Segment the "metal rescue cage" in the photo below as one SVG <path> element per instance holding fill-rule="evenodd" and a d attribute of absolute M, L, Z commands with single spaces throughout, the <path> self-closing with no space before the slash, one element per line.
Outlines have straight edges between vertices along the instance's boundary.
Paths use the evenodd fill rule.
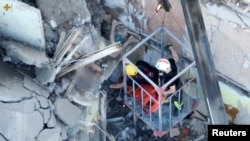
<path fill-rule="evenodd" d="M 162 136 L 165 134 L 174 126 L 184 118 L 190 113 L 197 108 L 201 92 L 199 82 L 198 75 L 195 66 L 195 62 L 190 63 L 185 65 L 177 75 L 168 82 L 160 87 L 156 84 L 150 79 L 141 71 L 137 68 L 135 64 L 131 62 L 128 58 L 128 56 L 154 37 L 157 33 L 161 32 L 161 50 L 163 46 L 164 38 L 162 32 L 165 32 L 169 38 L 171 38 L 175 43 L 183 48 L 187 48 L 182 42 L 169 31 L 164 27 L 160 27 L 155 31 L 144 39 L 123 56 L 123 74 L 124 78 L 123 83 L 124 83 L 125 101 L 125 105 L 129 107 L 133 111 L 134 115 L 134 122 L 136 122 L 136 118 L 138 117 L 150 127 L 154 132 L 155 136 Z M 139 74 L 147 80 L 151 85 L 141 85 L 134 81 L 132 77 L 126 76 L 125 69 L 124 69 L 126 64 L 129 64 L 136 68 Z M 167 86 L 177 79 L 178 78 L 182 79 L 182 84 L 180 88 L 173 94 L 167 98 L 162 95 Z M 178 103 L 182 104 L 181 109 L 177 110 L 177 114 L 173 112 L 174 105 L 175 106 L 173 101 L 178 101 Z M 132 86 L 128 87 L 126 82 L 128 79 L 132 79 Z M 163 50 L 159 51 L 158 47 L 153 47 L 153 49 L 158 50 L 164 57 Z"/>

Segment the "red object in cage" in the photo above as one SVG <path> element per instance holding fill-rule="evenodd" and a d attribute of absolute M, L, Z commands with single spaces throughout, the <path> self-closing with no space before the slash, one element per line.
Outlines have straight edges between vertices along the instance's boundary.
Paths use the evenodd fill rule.
<path fill-rule="evenodd" d="M 145 111 L 148 115 L 150 111 L 150 107 L 148 106 L 151 106 L 151 112 L 156 112 L 158 109 L 159 108 L 158 95 L 153 86 L 149 85 L 141 85 L 141 87 L 137 87 L 135 90 L 135 93 L 134 97 L 138 103 L 140 103 L 142 106 L 144 111 Z M 128 87 L 128 92 L 130 93 L 128 93 L 130 97 L 133 97 L 133 92 L 132 87 Z M 163 100 L 165 100 L 165 97 L 163 97 Z M 143 89 L 140 88 L 142 87 Z M 150 99 L 151 96 L 151 100 Z M 150 103 L 151 102 L 151 105 Z"/>

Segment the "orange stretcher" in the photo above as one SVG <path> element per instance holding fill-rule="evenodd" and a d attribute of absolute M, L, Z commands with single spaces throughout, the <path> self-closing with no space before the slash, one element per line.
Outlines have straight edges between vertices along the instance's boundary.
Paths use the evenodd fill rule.
<path fill-rule="evenodd" d="M 135 90 L 135 97 L 136 101 L 142 105 L 143 109 L 147 115 L 148 113 L 149 115 L 150 109 L 150 105 L 151 107 L 151 111 L 152 113 L 157 111 L 159 107 L 158 100 L 158 94 L 155 90 L 153 86 L 149 85 L 141 85 L 141 87 L 145 90 L 143 90 L 139 87 L 138 86 Z M 129 87 L 128 85 L 128 95 L 131 97 L 133 97 L 133 93 L 132 87 Z M 165 101 L 166 97 L 162 96 L 162 101 Z M 152 97 L 151 101 L 150 100 L 150 96 Z M 146 90 L 147 92 L 147 93 L 145 92 Z M 149 103 L 151 102 L 151 104 Z"/>

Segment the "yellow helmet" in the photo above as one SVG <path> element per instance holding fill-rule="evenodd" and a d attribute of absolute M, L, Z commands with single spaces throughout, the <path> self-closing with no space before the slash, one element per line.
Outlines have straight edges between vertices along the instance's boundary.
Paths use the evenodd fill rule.
<path fill-rule="evenodd" d="M 129 76 L 135 76 L 137 74 L 137 70 L 132 66 L 130 65 L 126 65 L 125 70 L 126 70 L 126 74 Z"/>

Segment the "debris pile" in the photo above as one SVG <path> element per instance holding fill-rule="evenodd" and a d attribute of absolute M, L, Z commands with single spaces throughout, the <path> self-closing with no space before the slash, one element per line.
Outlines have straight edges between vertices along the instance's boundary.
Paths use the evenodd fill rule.
<path fill-rule="evenodd" d="M 114 95 L 108 98 L 107 127 L 108 132 L 113 136 L 114 136 L 117 141 L 131 140 L 135 141 L 152 141 L 150 140 L 159 141 L 173 140 L 176 141 L 189 141 L 193 140 L 198 141 L 207 141 L 207 126 L 208 122 L 207 118 L 203 115 L 202 116 L 199 112 L 195 111 L 190 114 L 182 121 L 176 125 L 171 129 L 165 135 L 161 137 L 156 137 L 154 134 L 153 130 L 148 127 L 141 119 L 136 119 L 136 124 L 134 124 L 133 116 L 133 112 L 128 109 L 123 103 L 121 100 L 114 98 L 119 96 L 118 95 Z M 110 92 L 110 94 L 115 93 L 117 92 L 112 91 L 114 92 Z"/>
<path fill-rule="evenodd" d="M 133 120 L 133 113 L 123 105 L 122 98 L 122 91 L 116 92 L 105 91 L 103 83 L 110 75 L 119 63 L 120 59 L 118 56 L 126 51 L 131 49 L 132 45 L 137 43 L 141 40 L 140 36 L 130 31 L 121 23 L 113 19 L 112 15 L 107 15 L 102 7 L 102 1 L 98 0 L 76 0 L 73 2 L 70 0 L 23 0 L 23 2 L 14 0 L 2 0 L 0 4 L 9 4 L 13 10 L 0 10 L 1 17 L 0 22 L 0 50 L 2 62 L 0 62 L 0 74 L 1 78 L 0 85 L 0 111 L 6 120 L 0 120 L 0 139 L 4 141 L 41 141 L 46 139 L 46 141 L 79 141 L 115 139 L 119 141 L 126 140 L 163 140 L 171 138 L 184 138 L 188 137 L 192 140 L 204 140 L 204 133 L 198 133 L 200 131 L 193 131 L 191 122 L 181 124 L 164 137 L 159 139 L 154 136 L 152 131 L 143 122 L 138 119 L 135 127 Z M 112 37 L 112 30 L 120 35 Z M 190 138 L 190 133 L 197 133 L 194 135 Z M 101 131 L 104 138 L 100 139 Z M 16 21 L 12 23 L 13 17 Z M 119 29 L 115 29 L 116 25 Z"/>
<path fill-rule="evenodd" d="M 202 0 L 203 3 L 208 3 L 212 5 L 215 4 L 219 6 L 224 5 L 228 3 L 231 3 L 237 6 L 245 12 L 249 12 L 250 10 L 250 1 L 248 0 L 208 0 L 210 1 L 206 0 Z"/>
<path fill-rule="evenodd" d="M 119 60 L 109 57 L 110 54 L 115 53 L 120 50 L 120 43 L 108 44 L 105 43 L 101 34 L 101 21 L 105 17 L 105 13 L 101 6 L 101 1 L 92 1 L 78 0 L 73 2 L 69 0 L 43 0 L 29 1 L 3 0 L 0 3 L 11 5 L 11 10 L 7 10 L 1 9 L 0 30 L 1 35 L 0 42 L 0 50 L 2 62 L 0 64 L 0 74 L 1 78 L 0 87 L 0 101 L 1 113 L 6 120 L 1 120 L 0 135 L 1 140 L 12 141 L 36 140 L 39 141 L 46 139 L 46 141 L 59 141 L 66 140 L 70 141 L 83 140 L 100 140 L 100 130 L 96 130 L 100 125 L 100 115 L 99 110 L 100 105 L 99 101 L 102 82 L 106 79 L 117 64 Z M 14 18 L 17 21 L 11 22 Z"/>

